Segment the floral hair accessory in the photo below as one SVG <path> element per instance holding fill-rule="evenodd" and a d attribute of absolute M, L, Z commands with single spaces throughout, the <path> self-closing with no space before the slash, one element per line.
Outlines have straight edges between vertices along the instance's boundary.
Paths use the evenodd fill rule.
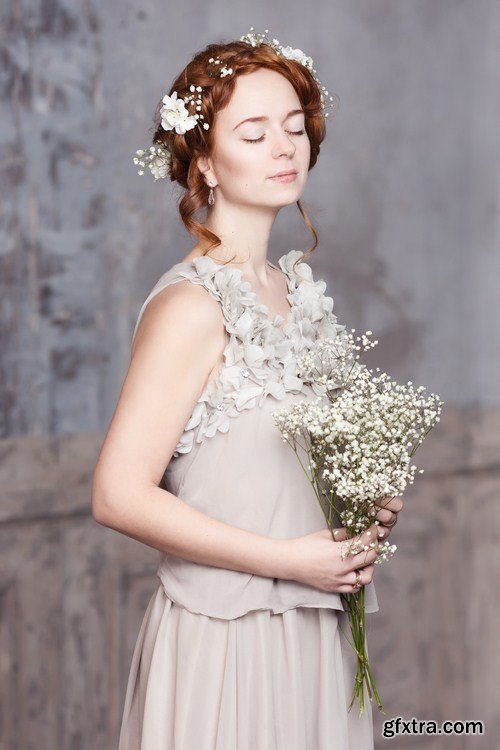
<path fill-rule="evenodd" d="M 152 145 L 147 150 L 138 148 L 132 161 L 140 167 L 138 174 L 143 176 L 146 165 L 149 168 L 155 180 L 167 177 L 171 166 L 171 161 L 170 152 L 165 149 L 161 146 L 156 146 Z"/>
<path fill-rule="evenodd" d="M 175 129 L 176 133 L 183 134 L 188 130 L 192 129 L 196 125 L 199 118 L 203 118 L 203 114 L 197 112 L 193 115 L 189 115 L 186 105 L 194 98 L 194 94 L 178 99 L 178 92 L 174 91 L 171 96 L 166 95 L 162 98 L 163 104 L 160 111 L 161 119 L 161 126 L 166 130 L 171 130 Z M 189 90 L 200 92 L 202 91 L 201 85 L 195 88 L 192 84 Z M 196 100 L 197 108 L 202 104 L 200 95 Z M 204 123 L 204 128 L 208 130 L 208 123 Z"/>
<path fill-rule="evenodd" d="M 191 94 L 178 98 L 178 91 L 173 91 L 171 95 L 165 95 L 162 100 L 163 104 L 160 110 L 161 127 L 168 131 L 172 130 L 181 135 L 195 127 L 199 120 L 204 119 L 204 115 L 200 112 L 202 102 L 201 97 L 202 87 L 191 84 L 189 88 Z M 138 174 L 142 176 L 147 165 L 155 180 L 168 177 L 171 165 L 171 155 L 169 151 L 161 146 L 152 146 L 147 149 L 137 149 L 132 162 L 139 166 Z M 194 114 L 190 115 L 186 107 L 193 99 L 196 104 L 196 110 Z M 224 77 L 233 72 L 231 68 L 222 67 L 219 77 Z M 216 64 L 222 64 L 219 59 L 210 58 L 209 62 Z M 205 122 L 201 124 L 205 130 L 209 130 L 210 124 Z"/>
<path fill-rule="evenodd" d="M 202 112 L 202 97 L 203 87 L 190 84 L 189 88 L 190 94 L 180 98 L 177 91 L 163 97 L 160 112 L 162 128 L 168 131 L 175 131 L 178 135 L 183 135 L 199 123 L 205 131 L 210 128 L 209 122 L 201 122 L 205 117 Z M 312 58 L 299 49 L 281 45 L 277 39 L 268 37 L 268 28 L 262 33 L 256 32 L 252 26 L 250 32 L 240 37 L 240 41 L 246 42 L 254 47 L 266 44 L 274 49 L 277 54 L 304 65 L 311 73 L 320 90 L 321 104 L 323 111 L 334 100 L 317 76 Z M 146 165 L 156 180 L 167 177 L 170 171 L 171 163 L 170 152 L 161 146 L 152 146 L 147 149 L 138 149 L 135 153 L 133 162 L 140 167 L 138 174 L 143 176 Z M 222 78 L 233 73 L 233 69 L 227 66 L 218 58 L 210 57 L 208 63 L 222 66 L 218 75 Z M 194 114 L 190 114 L 187 107 L 193 100 L 196 106 Z M 326 119 L 329 113 L 324 114 Z"/>
<path fill-rule="evenodd" d="M 266 44 L 274 49 L 277 54 L 298 62 L 306 67 L 312 74 L 320 90 L 321 102 L 323 110 L 328 106 L 332 106 L 333 98 L 317 76 L 313 60 L 310 56 L 307 56 L 301 49 L 295 49 L 290 46 L 284 46 L 275 38 L 271 39 L 268 35 L 268 29 L 265 29 L 264 33 L 255 32 L 254 27 L 250 27 L 250 32 L 240 37 L 240 41 L 245 41 L 254 47 Z M 325 112 L 325 118 L 328 117 L 329 112 Z M 329 100 L 328 104 L 326 101 L 327 97 Z"/>

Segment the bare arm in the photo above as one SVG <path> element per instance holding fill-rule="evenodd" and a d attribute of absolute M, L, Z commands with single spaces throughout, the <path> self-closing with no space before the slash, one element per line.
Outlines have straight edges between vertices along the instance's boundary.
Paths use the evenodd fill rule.
<path fill-rule="evenodd" d="M 204 289 L 187 280 L 168 287 L 153 298 L 146 307 L 134 340 L 131 359 L 114 414 L 103 443 L 93 477 L 92 494 L 92 513 L 96 521 L 154 548 L 198 563 L 271 577 L 290 578 L 283 541 L 255 534 L 214 519 L 190 506 L 180 498 L 158 486 L 180 436 L 204 387 L 210 372 L 221 357 L 226 341 L 220 306 Z"/>

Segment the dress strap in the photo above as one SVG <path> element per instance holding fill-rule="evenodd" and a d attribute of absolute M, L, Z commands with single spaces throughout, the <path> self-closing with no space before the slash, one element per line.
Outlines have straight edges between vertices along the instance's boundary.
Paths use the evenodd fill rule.
<path fill-rule="evenodd" d="M 277 270 L 280 270 L 280 268 L 273 263 L 271 261 L 267 260 L 267 263 L 272 267 Z"/>

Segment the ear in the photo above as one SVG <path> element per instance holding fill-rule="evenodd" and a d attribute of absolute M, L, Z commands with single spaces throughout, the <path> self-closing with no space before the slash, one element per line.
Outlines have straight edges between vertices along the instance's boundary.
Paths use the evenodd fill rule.
<path fill-rule="evenodd" d="M 217 180 L 214 172 L 212 162 L 209 157 L 202 156 L 197 158 L 197 166 L 200 171 L 205 177 L 205 182 L 209 185 L 215 186 L 217 184 Z"/>

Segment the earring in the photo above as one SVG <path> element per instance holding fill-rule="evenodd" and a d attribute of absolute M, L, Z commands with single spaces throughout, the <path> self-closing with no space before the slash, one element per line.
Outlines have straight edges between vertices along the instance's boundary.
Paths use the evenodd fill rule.
<path fill-rule="evenodd" d="M 208 203 L 210 205 L 214 205 L 215 200 L 214 197 L 214 193 L 213 188 L 214 187 L 210 186 L 210 190 L 209 194 Z"/>

